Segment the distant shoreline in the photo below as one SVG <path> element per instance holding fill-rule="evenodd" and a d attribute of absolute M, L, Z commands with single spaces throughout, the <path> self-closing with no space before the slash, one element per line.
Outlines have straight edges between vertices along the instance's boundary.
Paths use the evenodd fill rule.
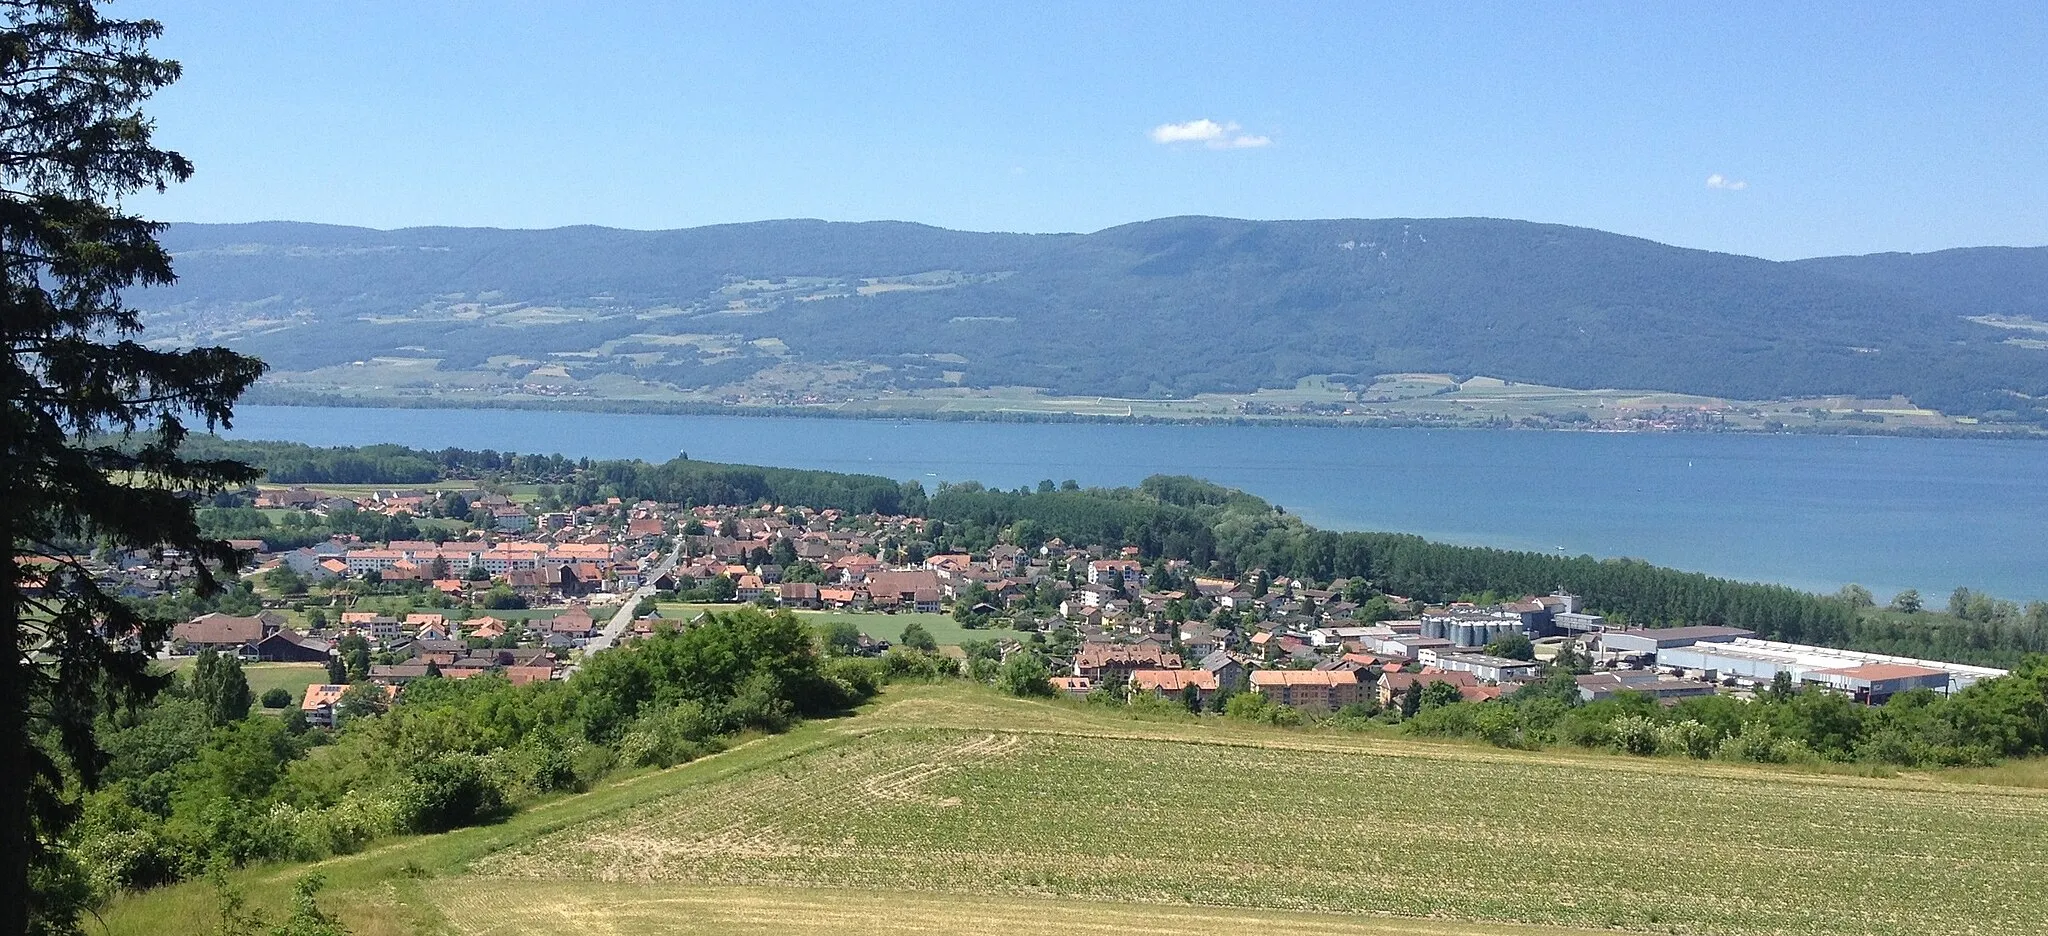
<path fill-rule="evenodd" d="M 1533 427 L 1506 423 L 1436 420 L 1391 415 L 1353 418 L 1325 418 L 1301 416 L 1169 416 L 1000 411 L 950 411 L 888 412 L 807 407 L 565 398 L 557 400 L 453 400 L 435 397 L 363 397 L 295 391 L 258 386 L 243 396 L 242 404 L 291 407 L 456 410 L 498 410 L 766 418 L 814 418 L 883 421 L 1220 426 L 1263 426 L 1335 428 L 1412 428 L 1641 435 L 1700 434 L 1859 436 L 1952 439 L 2048 441 L 2048 432 L 2020 427 L 1949 428 L 1913 427 L 1884 428 L 1863 423 L 1769 429 L 1740 427 L 1646 429 L 1574 428 L 1567 426 Z"/>

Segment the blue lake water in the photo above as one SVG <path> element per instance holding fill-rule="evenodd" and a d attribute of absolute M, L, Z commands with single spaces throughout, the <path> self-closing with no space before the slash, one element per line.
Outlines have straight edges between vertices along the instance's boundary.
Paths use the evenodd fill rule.
<path fill-rule="evenodd" d="M 1189 474 L 1253 492 L 1325 528 L 1403 531 L 1454 542 L 1598 556 L 1632 556 L 1679 568 L 1826 591 L 1857 581 L 1884 599 L 1901 588 L 1917 588 L 1935 605 L 1959 584 L 2015 599 L 2048 599 L 2048 442 L 1721 434 L 1606 434 L 1516 431 L 902 421 L 611 414 L 506 410 L 438 410 L 245 406 L 238 410 L 233 436 L 335 446 L 377 443 L 667 460 L 681 452 L 706 460 L 870 473 L 926 482 L 974 480 L 1004 488 L 1070 478 L 1091 486 L 1129 485 L 1156 473 Z"/>

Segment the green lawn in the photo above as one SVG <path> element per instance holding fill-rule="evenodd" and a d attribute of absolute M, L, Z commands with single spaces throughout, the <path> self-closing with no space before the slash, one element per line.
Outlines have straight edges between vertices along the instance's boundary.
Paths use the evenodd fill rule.
<path fill-rule="evenodd" d="M 899 640 L 905 626 L 913 622 L 921 624 L 940 645 L 956 646 L 968 641 L 994 639 L 1002 637 L 1017 639 L 1022 637 L 1021 633 L 1005 628 L 995 628 L 972 630 L 961 627 L 950 615 L 927 613 L 898 613 L 894 614 L 823 611 L 796 611 L 799 617 L 818 626 L 842 620 L 852 622 L 863 634 L 894 643 Z"/>
<path fill-rule="evenodd" d="M 292 694 L 294 707 L 301 700 L 307 685 L 325 682 L 326 667 L 318 663 L 273 663 L 255 662 L 243 664 L 244 673 L 249 683 L 252 696 L 260 701 L 254 711 L 261 711 L 260 698 L 270 688 L 284 688 Z M 178 671 L 188 668 L 196 657 L 175 657 L 165 662 L 169 670 Z"/>
<path fill-rule="evenodd" d="M 949 614 L 927 613 L 876 613 L 796 610 L 791 613 L 816 627 L 842 620 L 851 622 L 863 633 L 873 638 L 895 642 L 899 640 L 905 626 L 913 622 L 921 624 L 940 645 L 956 646 L 968 641 L 1001 638 L 1021 639 L 1022 633 L 1004 628 L 972 630 L 961 627 Z M 705 612 L 731 611 L 743 606 L 735 603 L 720 604 L 663 602 L 657 605 L 658 612 L 666 619 L 686 622 Z"/>

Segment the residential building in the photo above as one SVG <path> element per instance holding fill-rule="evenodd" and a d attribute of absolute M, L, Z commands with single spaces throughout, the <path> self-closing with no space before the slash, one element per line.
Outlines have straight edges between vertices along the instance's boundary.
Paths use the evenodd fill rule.
<path fill-rule="evenodd" d="M 1268 669 L 1251 672 L 1249 678 L 1250 688 L 1275 703 L 1306 710 L 1332 711 L 1364 700 L 1365 685 L 1357 671 L 1292 670 Z"/>
<path fill-rule="evenodd" d="M 1132 692 L 1150 692 L 1172 699 L 1179 699 L 1189 686 L 1194 688 L 1200 703 L 1206 705 L 1214 694 L 1219 690 L 1221 683 L 1215 674 L 1203 669 L 1141 669 L 1130 672 L 1128 684 Z"/>

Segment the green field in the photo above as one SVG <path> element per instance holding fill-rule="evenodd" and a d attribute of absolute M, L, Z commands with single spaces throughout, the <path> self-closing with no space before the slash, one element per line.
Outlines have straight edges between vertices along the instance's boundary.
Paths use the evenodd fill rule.
<path fill-rule="evenodd" d="M 1870 778 L 1688 761 L 1509 751 L 1324 731 L 1292 731 L 1008 699 L 971 686 L 898 687 L 858 716 L 807 725 L 682 767 L 615 780 L 592 793 L 545 803 L 500 825 L 399 842 L 319 866 L 333 884 L 325 902 L 344 913 L 355 933 L 673 932 L 786 933 L 951 931 L 981 933 L 1260 932 L 1336 934 L 1548 932 L 1547 927 L 1686 934 L 2037 933 L 2048 898 L 2048 790 L 1948 782 L 1938 777 Z M 203 931 L 214 905 L 203 886 L 188 884 L 122 901 L 105 914 L 110 934 Z M 277 907 L 299 867 L 245 871 L 247 890 Z"/>
<path fill-rule="evenodd" d="M 260 702 L 251 711 L 261 711 L 260 698 L 270 688 L 283 688 L 291 692 L 296 707 L 309 684 L 325 682 L 327 667 L 318 663 L 273 663 L 254 662 L 242 664 L 253 697 Z M 178 657 L 165 661 L 169 670 L 181 670 L 190 666 L 194 657 Z"/>
<path fill-rule="evenodd" d="M 815 626 L 820 626 L 841 620 L 853 623 L 862 633 L 874 638 L 894 642 L 898 641 L 904 628 L 912 622 L 920 623 L 940 645 L 955 646 L 967 641 L 1003 638 L 1019 639 L 1023 634 L 1006 628 L 995 628 L 974 630 L 961 627 L 950 615 L 938 613 L 898 613 L 894 614 L 826 611 L 793 611 L 798 617 Z M 705 611 L 728 611 L 740 606 L 735 604 L 706 604 L 665 602 L 658 604 L 657 609 L 662 616 L 671 620 L 688 621 Z"/>
<path fill-rule="evenodd" d="M 940 645 L 957 646 L 966 641 L 994 639 L 998 637 L 1020 638 L 1021 633 L 1005 628 L 973 630 L 961 627 L 950 615 L 930 613 L 898 613 L 894 614 L 821 611 L 817 612 L 797 611 L 799 617 L 818 626 L 844 620 L 853 623 L 862 633 L 874 638 L 894 642 L 898 641 L 905 627 L 912 622 L 920 623 Z"/>

